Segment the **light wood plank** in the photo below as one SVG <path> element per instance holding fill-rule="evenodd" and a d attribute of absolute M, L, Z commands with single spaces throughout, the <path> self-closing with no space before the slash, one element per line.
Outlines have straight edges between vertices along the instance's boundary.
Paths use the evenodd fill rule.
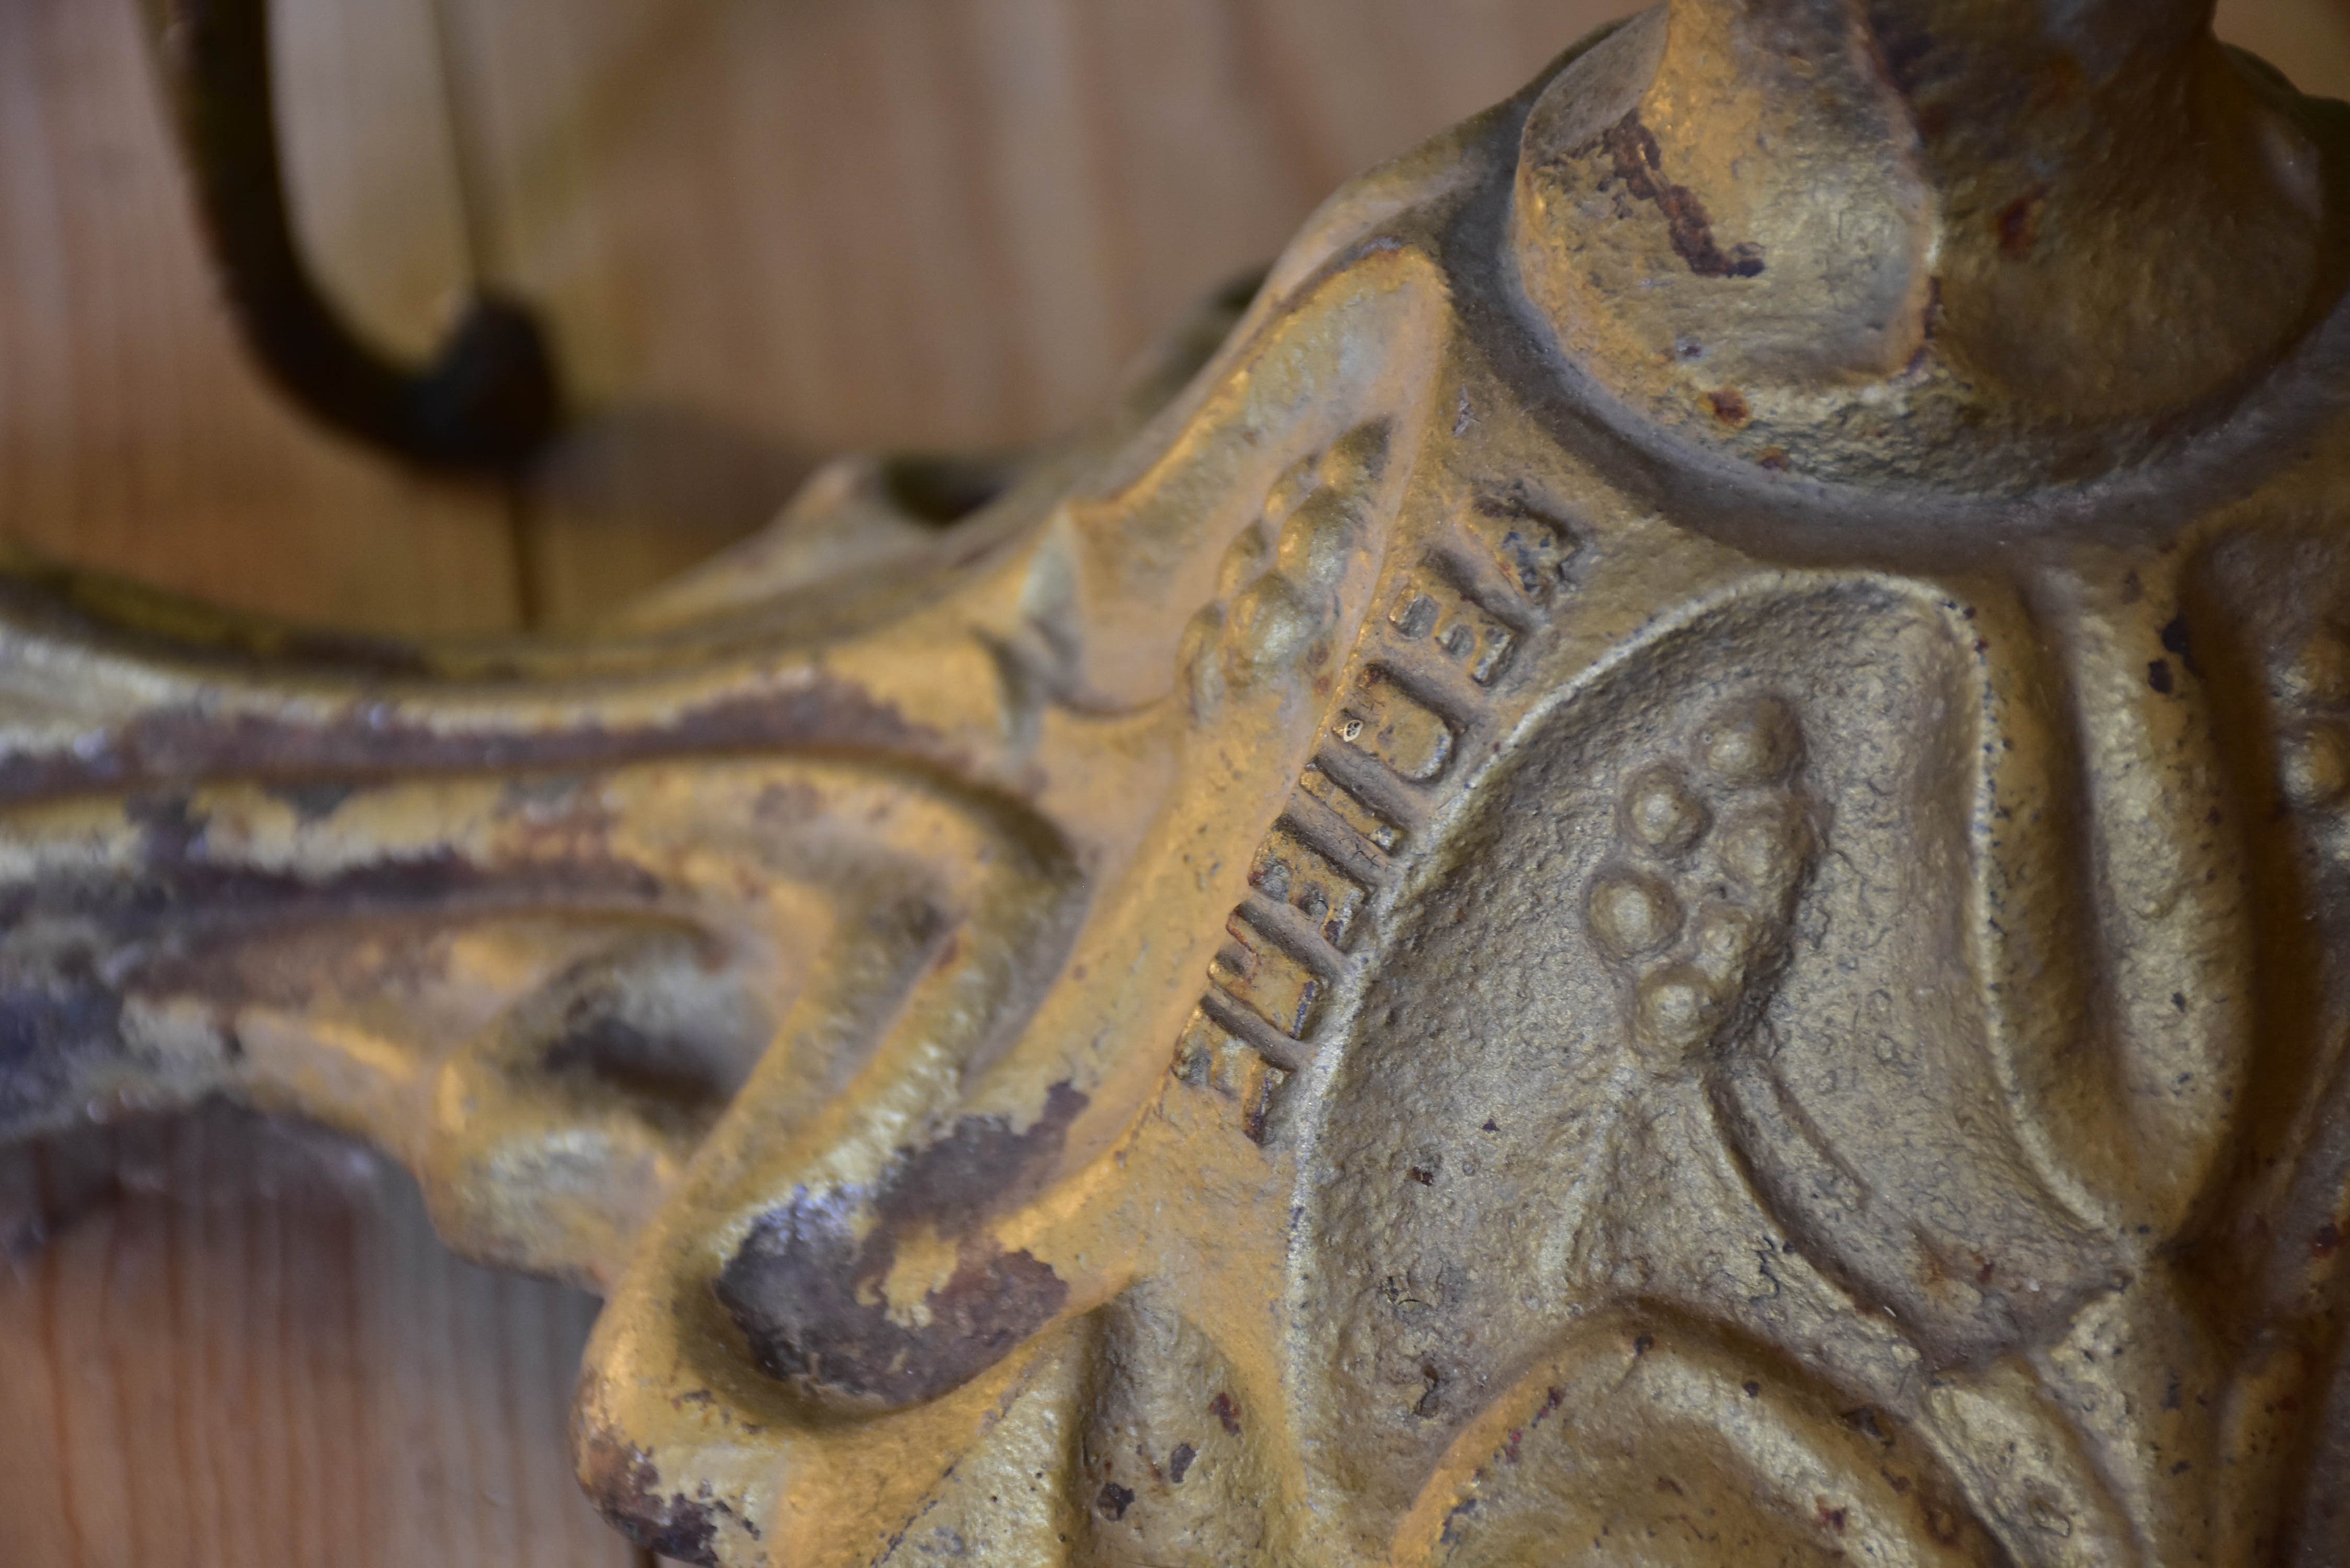
<path fill-rule="evenodd" d="M 482 630 L 511 626 L 516 603 L 505 508 L 494 492 L 426 482 L 325 437 L 264 388 L 242 358 L 213 294 L 129 0 L 6 0 L 0 4 L 0 533 L 65 558 L 240 606 L 348 628 Z"/>
<path fill-rule="evenodd" d="M 2350 0 L 2219 0 L 2216 26 L 2220 36 L 2255 52 L 2282 70 L 2305 92 L 2350 100 Z"/>
<path fill-rule="evenodd" d="M 0 1504 L 11 1563 L 36 1568 L 349 1564 L 356 1568 L 591 1568 L 639 1561 L 578 1495 L 566 1459 L 566 1405 L 594 1303 L 588 1297 L 461 1264 L 433 1241 L 409 1179 L 373 1156 L 328 1135 L 214 1109 L 173 1124 L 93 1135 L 12 1158 L 5 1187 L 15 1262 L 0 1274 Z"/>
<path fill-rule="evenodd" d="M 597 412 L 536 492 L 544 600 L 560 621 L 590 618 L 658 570 L 680 566 L 770 514 L 816 453 L 879 444 L 970 448 L 1029 440 L 1084 416 L 1134 354 L 1202 291 L 1269 254 L 1338 180 L 1513 88 L 1544 60 L 1617 7 L 1607 0 L 1383 0 L 1119 5 L 1097 0 L 713 0 L 692 5 L 613 0 L 583 11 L 564 0 L 472 0 L 454 12 L 480 94 L 483 152 L 506 275 L 550 315 L 574 385 Z"/>
<path fill-rule="evenodd" d="M 459 175 L 463 156 L 436 14 L 427 0 L 352 5 L 348 0 L 275 0 L 271 14 L 281 152 L 297 237 L 328 291 L 366 337 L 414 362 L 427 357 L 465 297 L 478 257 Z"/>

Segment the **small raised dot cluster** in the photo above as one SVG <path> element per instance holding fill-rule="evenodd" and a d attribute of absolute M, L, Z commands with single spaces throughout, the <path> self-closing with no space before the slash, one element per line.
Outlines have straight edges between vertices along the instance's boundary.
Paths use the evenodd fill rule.
<path fill-rule="evenodd" d="M 1293 463 L 1272 486 L 1259 515 L 1232 541 L 1220 563 L 1216 599 L 1195 613 L 1186 629 L 1180 658 L 1196 716 L 1205 721 L 1220 710 L 1226 693 L 1244 691 L 1330 658 L 1327 639 L 1338 614 L 1337 587 L 1368 533 L 1368 503 L 1385 465 L 1386 426 L 1359 426 L 1326 449 Z"/>
<path fill-rule="evenodd" d="M 1585 909 L 1591 940 L 1628 989 L 1636 1046 L 1644 1057 L 1665 1066 L 1703 1054 L 1754 1010 L 1784 961 L 1794 908 L 1816 849 L 1811 814 L 1796 783 L 1804 753 L 1801 728 L 1792 706 L 1775 696 L 1759 693 L 1716 709 L 1673 753 L 1632 770 L 1618 791 L 1615 852 L 1587 888 Z"/>
<path fill-rule="evenodd" d="M 2350 805 L 2350 639 L 2330 626 L 2310 634 L 2280 673 L 2278 683 L 2287 718 L 2280 732 L 2277 752 L 2278 788 L 2286 806 L 2304 814 L 2338 814 Z"/>

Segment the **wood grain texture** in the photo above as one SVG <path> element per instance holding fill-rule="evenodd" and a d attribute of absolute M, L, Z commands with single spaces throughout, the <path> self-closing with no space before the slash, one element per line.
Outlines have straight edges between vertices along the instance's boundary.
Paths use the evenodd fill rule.
<path fill-rule="evenodd" d="M 2252 51 L 2284 71 L 2303 91 L 2350 100 L 2350 0 L 2220 0 L 2216 23 L 2221 36 Z"/>
<path fill-rule="evenodd" d="M 535 487 L 542 600 L 558 621 L 589 618 L 655 571 L 691 559 L 771 514 L 816 453 L 882 443 L 962 448 L 1020 442 L 1079 419 L 1152 335 L 1216 282 L 1269 258 L 1310 208 L 1343 179 L 1510 90 L 1618 5 L 1608 0 L 1208 0 L 1142 5 L 1088 0 L 606 1 L 585 11 L 562 0 L 478 0 L 452 9 L 469 70 L 503 278 L 547 310 L 567 370 L 593 414 Z"/>
<path fill-rule="evenodd" d="M 539 474 L 527 501 L 536 603 L 554 623 L 577 624 L 765 519 L 820 453 L 884 444 L 967 448 L 1029 441 L 1082 417 L 1130 358 L 1205 288 L 1271 256 L 1315 203 L 1343 180 L 1516 89 L 1549 58 L 1629 5 L 1620 0 L 443 0 L 447 93 L 463 125 L 484 266 L 546 312 L 585 421 Z M 2350 5 L 2342 0 L 2226 0 L 2222 21 L 2316 88 L 2350 92 Z M 361 224 L 327 252 L 360 258 Z"/>
<path fill-rule="evenodd" d="M 0 0 L 0 533 L 71 559 L 244 606 L 338 626 L 451 632 L 578 622 L 764 521 L 817 457 L 846 446 L 1012 444 L 1084 415 L 1147 339 L 1203 289 L 1266 256 L 1338 181 L 1510 91 L 1617 5 L 1611 0 L 279 0 L 280 98 L 300 232 L 338 299 L 364 330 L 399 351 L 421 354 L 476 277 L 523 292 L 548 315 L 580 420 L 519 491 L 425 482 L 316 432 L 251 374 L 213 299 L 128 0 Z M 592 1302 L 551 1286 L 484 1275 L 438 1248 L 406 1179 L 323 1136 L 211 1113 L 176 1127 L 88 1137 L 0 1163 L 0 1215 L 16 1225 L 0 1277 L 0 1563 L 6 1568 L 495 1568 L 635 1563 L 576 1499 L 564 1451 L 561 1411 Z M 2221 26 L 2315 89 L 2350 97 L 2350 0 L 2226 0 Z"/>
<path fill-rule="evenodd" d="M 511 624 L 515 601 L 510 532 L 494 497 L 420 481 L 317 433 L 248 372 L 214 301 L 127 0 L 0 0 L 0 531 L 56 555 L 260 609 L 361 627 L 478 631 Z"/>
<path fill-rule="evenodd" d="M 432 1241 L 412 1183 L 381 1160 L 329 1136 L 217 1109 L 173 1124 L 96 1134 L 8 1157 L 0 1177 L 12 1261 L 0 1272 L 0 1555 L 20 1567 L 183 1564 L 623 1568 L 639 1561 L 578 1495 L 564 1461 L 567 1394 L 594 1304 L 585 1297 L 461 1264 Z"/>

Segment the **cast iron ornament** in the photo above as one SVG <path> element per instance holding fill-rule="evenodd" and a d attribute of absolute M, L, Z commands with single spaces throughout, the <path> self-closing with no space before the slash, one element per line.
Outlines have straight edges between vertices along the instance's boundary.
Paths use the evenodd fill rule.
<path fill-rule="evenodd" d="M 1001 495 L 947 529 L 908 514 L 904 471 L 865 460 L 829 468 L 768 533 L 585 642 L 411 650 L 326 643 L 23 571 L 6 591 L 0 730 L 0 1112 L 16 1137 L 224 1093 L 369 1137 L 414 1168 L 452 1246 L 605 1293 L 577 1405 L 581 1475 L 621 1528 L 670 1556 L 735 1568 L 929 1563 L 2313 1565 L 2350 1559 L 2350 1376 L 2342 1359 L 2350 1185 L 2350 116 L 2211 40 L 2208 0 L 1682 0 L 1586 40 L 1521 95 L 1335 196 L 1238 314 L 1211 308 L 1094 429 L 1004 473 Z"/>

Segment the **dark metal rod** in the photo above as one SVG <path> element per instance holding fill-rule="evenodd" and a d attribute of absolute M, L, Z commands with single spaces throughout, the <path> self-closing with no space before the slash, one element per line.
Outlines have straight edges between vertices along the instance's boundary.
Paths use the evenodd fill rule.
<path fill-rule="evenodd" d="M 428 467 L 484 470 L 510 469 L 541 446 L 560 422 L 560 398 L 548 344 L 534 315 L 519 302 L 479 290 L 429 365 L 403 367 L 362 340 L 318 286 L 292 235 L 271 88 L 267 0 L 146 0 L 182 142 L 223 289 L 248 348 L 282 389 L 317 419 L 353 436 Z"/>

